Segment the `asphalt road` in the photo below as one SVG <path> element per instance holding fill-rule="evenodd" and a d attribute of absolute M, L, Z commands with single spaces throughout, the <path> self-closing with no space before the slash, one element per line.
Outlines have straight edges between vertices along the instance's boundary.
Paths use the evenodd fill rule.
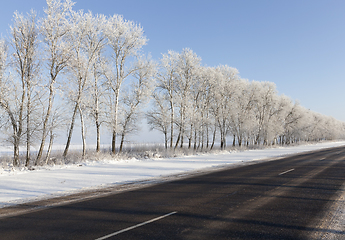
<path fill-rule="evenodd" d="M 169 182 L 135 190 L 37 211 L 16 216 L 0 218 L 0 239 L 136 239 L 276 239 L 308 239 L 317 234 L 333 230 L 326 228 L 323 218 L 338 196 L 339 192 L 345 181 L 345 147 L 307 153 L 266 162 L 213 172 L 199 176 Z M 345 232 L 336 231 L 338 237 L 345 239 Z"/>

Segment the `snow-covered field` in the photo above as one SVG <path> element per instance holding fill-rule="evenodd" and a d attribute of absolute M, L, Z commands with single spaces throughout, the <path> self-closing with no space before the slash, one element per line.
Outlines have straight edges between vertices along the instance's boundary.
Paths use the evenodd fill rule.
<path fill-rule="evenodd" d="M 155 179 L 162 176 L 182 173 L 186 173 L 202 169 L 205 170 L 227 165 L 241 164 L 269 158 L 319 149 L 338 146 L 345 145 L 345 141 L 341 142 L 329 142 L 291 147 L 275 148 L 272 149 L 231 152 L 223 152 L 183 157 L 171 158 L 144 159 L 140 160 L 135 159 L 129 160 L 117 161 L 106 159 L 99 161 L 86 161 L 82 164 L 60 166 L 48 167 L 42 167 L 34 171 L 30 171 L 26 169 L 0 169 L 0 208 L 7 206 L 39 199 L 44 199 L 53 197 L 66 195 L 99 187 L 110 186 L 146 179 Z"/>

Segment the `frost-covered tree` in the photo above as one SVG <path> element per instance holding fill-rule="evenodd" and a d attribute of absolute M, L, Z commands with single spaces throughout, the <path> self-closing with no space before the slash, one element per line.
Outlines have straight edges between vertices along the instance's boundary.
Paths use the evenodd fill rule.
<path fill-rule="evenodd" d="M 106 82 L 103 77 L 102 65 L 104 64 L 104 58 L 100 55 L 94 63 L 91 72 L 91 81 L 90 86 L 87 91 L 88 99 L 86 99 L 86 104 L 89 114 L 91 118 L 94 123 L 96 130 L 96 152 L 100 152 L 101 127 L 102 123 L 106 122 L 106 108 L 107 98 L 109 95 L 107 91 L 107 86 Z"/>
<path fill-rule="evenodd" d="M 199 69 L 192 84 L 190 89 L 189 106 L 187 110 L 188 116 L 187 124 L 189 127 L 187 128 L 188 134 L 187 133 L 188 144 L 188 148 L 191 148 L 193 142 L 193 148 L 196 149 L 201 146 L 203 141 L 202 136 L 203 136 L 204 114 L 203 108 L 204 106 L 204 97 L 203 99 L 204 88 L 205 86 L 201 75 L 202 69 L 199 65 Z"/>
<path fill-rule="evenodd" d="M 193 148 L 196 149 L 201 145 L 203 133 L 202 134 L 205 117 L 204 106 L 205 102 L 204 96 L 203 96 L 205 88 L 207 88 L 201 74 L 202 70 L 201 66 L 197 66 L 198 70 L 194 72 L 194 77 L 192 83 L 190 87 L 188 100 L 187 114 L 186 135 L 188 142 L 188 148 L 192 148 L 192 141 L 193 143 Z"/>
<path fill-rule="evenodd" d="M 256 128 L 255 139 L 255 144 L 263 143 L 267 144 L 267 129 L 270 123 L 270 111 L 274 107 L 276 92 L 275 84 L 270 82 L 262 82 L 252 81 L 252 85 L 255 89 L 256 94 L 253 106 L 253 109 L 255 117 L 255 124 Z"/>
<path fill-rule="evenodd" d="M 183 147 L 184 137 L 187 130 L 187 122 L 191 116 L 192 111 L 189 108 L 192 101 L 194 101 L 193 96 L 191 96 L 191 89 L 194 83 L 198 81 L 198 71 L 200 67 L 201 58 L 196 55 L 192 50 L 188 49 L 183 49 L 181 53 L 178 55 L 176 76 L 175 83 L 176 101 L 176 105 L 178 109 L 178 116 L 175 122 L 178 127 L 178 134 L 175 146 L 175 149 L 180 143 L 180 147 Z"/>
<path fill-rule="evenodd" d="M 205 113 L 207 117 L 206 120 L 206 127 L 207 125 L 206 131 L 207 139 L 208 137 L 208 132 L 210 128 L 210 130 L 212 134 L 212 139 L 210 148 L 213 149 L 215 143 L 217 130 L 218 128 L 217 119 L 216 117 L 219 111 L 219 106 L 216 102 L 216 97 L 215 93 L 217 86 L 217 82 L 222 80 L 222 74 L 214 67 L 208 67 L 206 68 L 201 68 L 205 70 L 201 73 L 203 80 L 203 81 L 205 85 L 205 93 L 204 91 L 206 101 L 204 106 L 206 112 Z M 207 142 L 207 146 L 208 144 L 208 140 L 206 140 Z"/>
<path fill-rule="evenodd" d="M 106 44 L 106 38 L 104 34 L 104 27 L 106 23 L 106 18 L 102 15 L 93 16 L 91 12 L 85 13 L 81 11 L 77 12 L 72 12 L 72 20 L 71 39 L 73 39 L 72 46 L 72 55 L 68 68 L 70 72 L 70 85 L 73 88 L 67 93 L 70 101 L 73 105 L 73 112 L 69 129 L 67 141 L 63 156 L 66 158 L 70 144 L 76 118 L 78 112 L 81 123 L 81 131 L 83 146 L 83 157 L 85 156 L 86 152 L 85 126 L 84 119 L 84 111 L 85 105 L 83 102 L 84 95 L 91 78 L 90 73 L 94 66 L 94 64 L 97 60 L 100 52 Z"/>
<path fill-rule="evenodd" d="M 312 117 L 311 111 L 308 110 L 301 106 L 300 106 L 298 102 L 295 103 L 291 105 L 287 110 L 284 122 L 285 122 L 284 127 L 284 132 L 280 139 L 281 144 L 290 144 L 299 141 L 299 140 L 304 141 L 308 141 L 309 130 L 311 122 L 311 115 Z"/>
<path fill-rule="evenodd" d="M 167 100 L 165 95 L 160 92 L 156 92 L 152 94 L 153 102 L 153 107 L 146 114 L 147 122 L 150 127 L 151 130 L 155 129 L 163 133 L 164 135 L 164 145 L 167 150 L 168 147 L 168 143 L 169 139 L 168 136 L 171 124 L 170 113 L 169 115 L 170 108 L 169 101 Z"/>
<path fill-rule="evenodd" d="M 47 136 L 50 135 L 51 138 L 54 136 L 51 132 L 51 127 L 48 122 L 52 120 L 53 105 L 56 92 L 56 82 L 58 77 L 65 68 L 66 68 L 71 57 L 71 36 L 70 38 L 71 28 L 70 17 L 74 3 L 69 0 L 63 2 L 59 0 L 47 0 L 47 7 L 44 11 L 46 15 L 40 21 L 40 31 L 42 35 L 44 46 L 45 66 L 47 70 L 47 81 L 44 87 L 48 93 L 48 102 L 45 108 L 42 124 L 42 134 L 40 146 L 36 160 L 36 165 L 40 164 Z M 53 140 L 49 139 L 51 144 Z"/>
<path fill-rule="evenodd" d="M 119 133 L 121 137 L 120 144 L 119 152 L 121 152 L 123 148 L 124 140 L 127 135 L 138 130 L 138 121 L 143 114 L 142 110 L 147 102 L 148 102 L 154 88 L 154 78 L 156 71 L 156 66 L 154 62 L 148 59 L 140 58 L 137 63 L 136 62 L 138 71 L 133 74 L 133 79 L 131 83 L 123 93 L 123 98 L 122 96 L 121 103 L 122 117 L 119 122 Z"/>
<path fill-rule="evenodd" d="M 167 104 L 162 103 L 158 104 L 154 111 L 156 116 L 160 116 L 160 118 L 156 118 L 156 120 L 160 119 L 164 122 L 153 124 L 162 126 L 158 130 L 163 126 L 165 126 L 166 114 L 169 113 L 170 143 L 170 148 L 174 147 L 173 146 L 174 133 L 175 117 L 175 111 L 177 99 L 177 96 L 175 88 L 177 76 L 177 65 L 179 54 L 173 51 L 168 51 L 168 53 L 163 55 L 160 61 L 159 70 L 157 74 L 157 83 L 155 97 L 154 96 L 155 101 L 167 101 Z M 166 110 L 166 106 L 164 105 L 169 105 L 168 112 L 161 112 Z"/>
<path fill-rule="evenodd" d="M 195 130 L 196 132 L 199 127 L 199 144 L 201 141 L 201 148 L 207 147 L 208 149 L 210 141 L 209 137 L 212 127 L 210 126 L 214 126 L 214 120 L 211 116 L 212 90 L 210 84 L 210 80 L 212 77 L 213 68 L 207 67 L 201 67 L 200 69 L 198 91 L 199 95 L 196 102 L 198 114 L 199 114 L 199 119 L 195 119 L 199 126 Z"/>
<path fill-rule="evenodd" d="M 264 133 L 264 144 L 268 145 L 275 144 L 277 141 L 278 136 L 283 133 L 284 119 L 284 113 L 288 103 L 285 96 L 284 95 L 278 96 L 280 95 L 277 95 L 273 96 L 273 102 L 271 106 L 268 110 L 268 118 Z"/>
<path fill-rule="evenodd" d="M 15 68 L 22 87 L 21 92 L 22 96 L 19 108 L 19 128 L 14 137 L 16 138 L 15 142 L 19 145 L 19 139 L 23 129 L 24 120 L 25 118 L 26 130 L 25 128 L 26 138 L 25 142 L 26 144 L 26 166 L 29 166 L 30 156 L 30 150 L 32 143 L 31 138 L 35 129 L 32 117 L 34 116 L 34 98 L 38 96 L 36 90 L 39 73 L 39 47 L 37 21 L 36 13 L 32 11 L 26 16 L 15 11 L 13 24 L 11 27 L 11 44 L 14 51 L 13 58 L 13 64 Z M 26 111 L 26 114 L 23 112 Z"/>
<path fill-rule="evenodd" d="M 4 81 L 7 68 L 8 64 L 7 62 L 8 54 L 8 47 L 4 39 L 0 39 L 0 81 L 2 82 Z"/>
<path fill-rule="evenodd" d="M 271 121 L 270 126 L 267 131 L 267 134 L 268 144 L 276 145 L 275 144 L 279 143 L 280 136 L 284 133 L 284 129 L 287 112 L 288 112 L 292 105 L 292 101 L 287 96 L 283 95 L 277 95 L 276 100 L 275 106 L 271 110 L 270 115 L 271 113 Z"/>
<path fill-rule="evenodd" d="M 141 48 L 147 43 L 147 39 L 144 35 L 143 28 L 139 25 L 132 21 L 125 20 L 121 15 L 114 15 L 109 18 L 104 26 L 105 26 L 104 32 L 107 39 L 110 50 L 107 67 L 104 70 L 104 74 L 107 80 L 109 88 L 111 89 L 112 95 L 112 106 L 110 107 L 112 120 L 109 122 L 112 132 L 112 152 L 115 153 L 116 137 L 119 131 L 118 127 L 119 123 L 119 110 L 121 95 L 121 89 L 125 80 L 140 70 L 137 64 L 133 64 L 139 56 Z"/>
<path fill-rule="evenodd" d="M 97 141 L 96 152 L 100 151 L 101 126 L 104 122 L 111 129 L 112 139 L 112 152 L 115 153 L 116 141 L 120 140 L 120 151 L 122 151 L 125 139 L 137 130 L 140 119 L 146 115 L 147 121 L 151 128 L 160 131 L 164 136 L 165 148 L 183 147 L 187 139 L 189 148 L 213 148 L 218 139 L 223 150 L 226 146 L 226 140 L 229 135 L 233 138 L 233 145 L 252 145 L 291 144 L 303 141 L 315 141 L 345 138 L 345 124 L 330 117 L 308 110 L 284 95 L 279 95 L 273 82 L 248 81 L 240 78 L 237 69 L 226 66 L 210 67 L 202 67 L 200 57 L 190 49 L 184 49 L 180 52 L 169 51 L 160 58 L 158 74 L 154 62 L 143 57 L 142 48 L 147 42 L 143 29 L 138 23 L 126 20 L 120 14 L 108 17 L 72 10 L 74 3 L 70 0 L 48 0 L 43 18 L 38 21 L 34 10 L 26 15 L 15 12 L 8 43 L 0 39 L 0 126 L 5 140 L 14 146 L 13 165 L 19 166 L 19 147 L 26 146 L 26 167 L 30 164 L 30 149 L 36 138 L 39 148 L 35 164 L 48 163 L 57 129 L 68 118 L 68 136 L 63 157 L 67 155 L 76 121 L 79 117 L 84 158 L 86 151 L 87 116 L 92 119 L 92 127 L 97 133 Z M 153 102 L 145 115 L 145 105 L 152 96 Z M 43 152 L 48 141 L 48 150 L 44 160 Z"/>
<path fill-rule="evenodd" d="M 225 65 L 226 66 L 220 66 L 215 69 L 215 77 L 211 84 L 212 98 L 213 98 L 211 107 L 213 116 L 214 116 L 217 126 L 220 132 L 221 143 L 221 149 L 224 149 L 226 146 L 226 137 L 231 127 L 230 123 L 232 106 L 236 90 L 235 86 L 238 79 L 238 70 Z"/>
<path fill-rule="evenodd" d="M 233 146 L 235 145 L 236 137 L 239 146 L 242 146 L 242 144 L 245 140 L 249 145 L 249 140 L 251 124 L 253 120 L 252 107 L 253 107 L 254 95 L 255 97 L 254 91 L 251 91 L 250 84 L 248 80 L 240 79 L 234 85 L 237 91 L 235 91 L 231 109 L 232 112 L 230 118 L 231 131 L 233 136 Z"/>
<path fill-rule="evenodd" d="M 22 94 L 19 94 L 19 99 L 17 92 L 18 87 L 13 83 L 13 79 L 7 75 L 9 65 L 8 64 L 8 60 L 9 50 L 7 44 L 2 38 L 0 41 L 0 104 L 2 112 L 1 125 L 8 131 L 3 131 L 8 137 L 8 142 L 12 143 L 14 151 L 13 162 L 13 166 L 19 166 L 19 146 L 22 135 L 23 129 L 24 102 L 20 100 L 26 96 Z"/>

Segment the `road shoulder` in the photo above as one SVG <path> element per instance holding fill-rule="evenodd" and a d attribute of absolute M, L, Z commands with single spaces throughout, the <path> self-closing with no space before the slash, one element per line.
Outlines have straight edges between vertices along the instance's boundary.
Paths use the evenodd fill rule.
<path fill-rule="evenodd" d="M 345 183 L 342 187 L 338 192 L 338 193 L 333 200 L 325 214 L 315 223 L 313 223 L 313 227 L 317 226 L 316 227 L 317 231 L 309 238 L 312 240 L 316 239 L 329 240 L 336 240 L 345 238 Z"/>

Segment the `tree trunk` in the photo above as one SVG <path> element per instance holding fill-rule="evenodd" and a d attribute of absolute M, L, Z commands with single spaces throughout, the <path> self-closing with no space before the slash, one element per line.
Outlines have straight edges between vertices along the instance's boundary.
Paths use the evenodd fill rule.
<path fill-rule="evenodd" d="M 28 167 L 30 162 L 30 155 L 31 137 L 31 121 L 30 123 L 31 117 L 31 92 L 30 85 L 28 82 L 27 87 L 27 114 L 26 119 L 27 124 L 26 141 L 26 161 L 25 166 Z"/>
<path fill-rule="evenodd" d="M 222 130 L 220 131 L 221 135 L 221 144 L 220 147 L 222 151 L 224 148 L 224 144 L 223 131 Z"/>
<path fill-rule="evenodd" d="M 237 139 L 238 137 L 238 144 L 240 148 L 242 145 L 242 136 L 238 135 Z"/>
<path fill-rule="evenodd" d="M 180 140 L 181 134 L 181 132 L 179 132 L 179 134 L 177 138 L 176 143 L 174 148 L 176 149 L 178 146 Z M 181 130 L 180 129 L 180 131 L 181 131 Z"/>
<path fill-rule="evenodd" d="M 81 134 L 83 146 L 82 153 L 82 158 L 85 159 L 86 153 L 86 144 L 85 127 L 84 120 L 82 110 L 79 105 L 80 120 L 81 122 Z"/>
<path fill-rule="evenodd" d="M 181 115 L 180 118 L 180 134 L 179 132 L 180 138 L 180 148 L 183 148 L 184 140 L 184 133 L 185 125 L 184 127 L 185 121 L 184 122 L 185 118 L 185 110 L 184 106 L 181 106 L 180 115 Z"/>
<path fill-rule="evenodd" d="M 205 143 L 204 136 L 204 131 L 203 128 L 201 133 L 199 133 L 199 145 L 201 145 L 201 149 L 205 148 L 204 147 L 204 141 Z"/>
<path fill-rule="evenodd" d="M 116 152 L 115 148 L 116 142 L 116 132 L 117 131 L 113 130 L 112 137 L 112 153 L 115 154 Z"/>
<path fill-rule="evenodd" d="M 221 130 L 221 148 L 223 151 L 226 147 L 226 140 L 225 131 L 223 130 Z"/>
<path fill-rule="evenodd" d="M 195 128 L 194 133 L 194 150 L 198 149 L 197 148 L 197 131 Z M 199 142 L 200 144 L 200 141 Z"/>
<path fill-rule="evenodd" d="M 50 158 L 52 148 L 54 137 L 52 130 L 50 133 L 50 139 L 48 148 L 46 157 L 45 161 L 45 165 L 46 163 L 47 165 Z"/>
<path fill-rule="evenodd" d="M 96 135 L 96 152 L 99 153 L 100 151 L 100 130 L 99 113 L 99 97 L 98 82 L 98 78 L 96 72 L 96 68 L 94 64 L 94 80 L 95 78 L 94 85 L 95 103 L 95 117 Z"/>
<path fill-rule="evenodd" d="M 73 114 L 70 127 L 69 130 L 67 141 L 63 155 L 64 158 L 68 157 L 67 156 L 71 141 L 73 131 L 75 122 L 76 114 L 79 107 L 79 103 L 76 103 Z"/>
<path fill-rule="evenodd" d="M 17 136 L 14 136 L 14 153 L 13 166 L 19 166 L 19 140 Z"/>
<path fill-rule="evenodd" d="M 215 142 L 216 134 L 216 129 L 217 129 L 215 125 L 215 128 L 213 132 L 213 136 L 212 143 L 210 149 L 212 150 L 214 146 Z"/>
<path fill-rule="evenodd" d="M 38 165 L 42 156 L 44 148 L 47 132 L 47 126 L 51 111 L 53 103 L 53 91 L 52 84 L 54 83 L 51 83 L 49 88 L 50 90 L 49 98 L 48 103 L 48 107 L 47 111 L 43 124 L 42 137 L 40 146 L 36 160 L 35 165 Z"/>
<path fill-rule="evenodd" d="M 225 149 L 227 145 L 226 144 L 226 136 L 224 132 L 223 137 L 223 149 Z"/>
<path fill-rule="evenodd" d="M 190 134 L 189 138 L 188 147 L 190 150 L 192 142 L 193 130 L 193 124 L 191 124 L 190 130 Z"/>
<path fill-rule="evenodd" d="M 122 152 L 123 146 L 125 135 L 123 132 L 121 135 L 121 140 L 120 145 L 119 152 Z"/>
<path fill-rule="evenodd" d="M 168 138 L 166 130 L 164 133 L 165 147 L 166 150 L 168 147 Z"/>
<path fill-rule="evenodd" d="M 206 128 L 206 147 L 208 150 L 209 144 L 209 128 L 207 123 Z"/>
<path fill-rule="evenodd" d="M 6 110 L 11 120 L 12 127 L 13 131 L 13 146 L 14 150 L 13 155 L 14 153 L 13 160 L 13 166 L 19 166 L 19 150 L 20 136 L 22 131 L 21 122 L 21 121 L 18 122 L 18 126 L 16 119 L 15 119 L 13 114 L 10 110 L 8 106 L 8 104 L 1 102 L 2 108 L 3 106 Z M 20 115 L 20 119 L 22 119 L 21 117 Z"/>
<path fill-rule="evenodd" d="M 174 107 L 172 101 L 171 103 L 171 111 L 170 126 L 170 148 L 174 147 L 173 146 L 173 140 L 174 124 Z"/>
<path fill-rule="evenodd" d="M 116 152 L 116 143 L 117 127 L 117 121 L 118 113 L 119 97 L 119 89 L 116 89 L 115 94 L 115 98 L 114 121 L 113 131 L 112 142 L 112 153 L 115 154 Z"/>
<path fill-rule="evenodd" d="M 96 135 L 97 140 L 96 147 L 96 152 L 99 153 L 100 151 L 100 125 L 97 119 L 96 121 L 96 131 L 97 137 Z"/>
<path fill-rule="evenodd" d="M 183 148 L 184 138 L 184 131 L 182 128 L 181 132 L 180 141 L 180 148 Z"/>

